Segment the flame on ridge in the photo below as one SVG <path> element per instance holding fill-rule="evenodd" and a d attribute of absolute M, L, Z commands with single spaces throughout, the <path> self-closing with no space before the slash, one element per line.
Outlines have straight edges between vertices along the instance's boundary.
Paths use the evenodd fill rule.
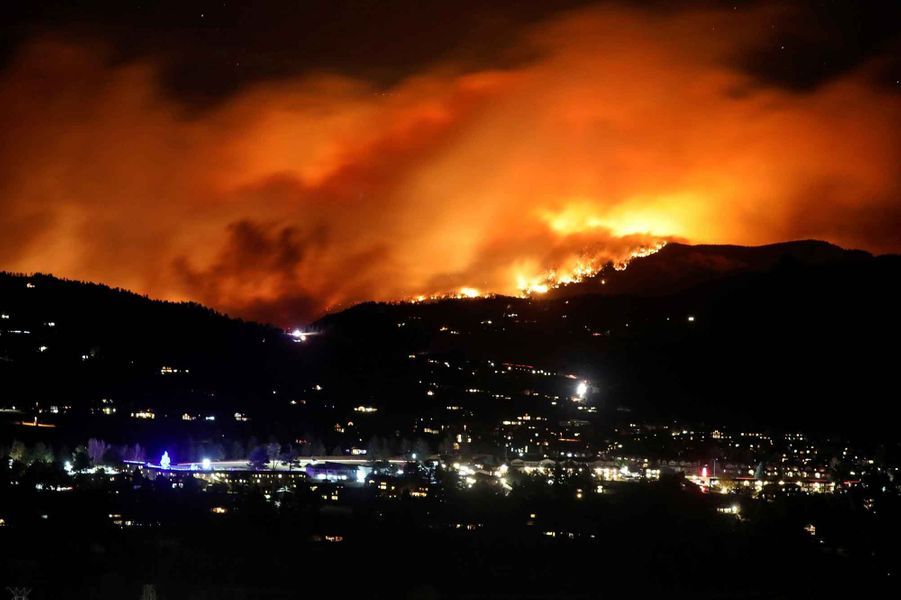
<path fill-rule="evenodd" d="M 613 268 L 618 271 L 624 271 L 631 261 L 636 258 L 649 256 L 657 252 L 667 244 L 664 239 L 651 244 L 640 246 L 623 259 L 611 261 L 605 257 L 596 257 L 586 260 L 580 259 L 573 268 L 562 272 L 555 269 L 549 270 L 539 277 L 531 279 L 519 278 L 517 286 L 521 296 L 525 297 L 544 294 L 551 290 L 566 285 L 577 283 L 595 276 L 608 264 L 612 264 Z"/>
<path fill-rule="evenodd" d="M 565 270 L 549 269 L 539 276 L 531 277 L 517 276 L 516 287 L 520 297 L 528 297 L 545 294 L 551 290 L 567 285 L 574 284 L 595 276 L 609 264 L 617 271 L 624 271 L 633 259 L 649 256 L 659 251 L 668 243 L 664 239 L 652 243 L 639 246 L 622 259 L 611 261 L 608 256 L 600 255 L 589 258 L 579 258 L 573 267 Z M 496 295 L 491 292 L 486 292 L 474 287 L 463 286 L 454 291 L 418 295 L 406 301 L 416 303 L 448 299 L 469 299 L 490 297 Z"/>

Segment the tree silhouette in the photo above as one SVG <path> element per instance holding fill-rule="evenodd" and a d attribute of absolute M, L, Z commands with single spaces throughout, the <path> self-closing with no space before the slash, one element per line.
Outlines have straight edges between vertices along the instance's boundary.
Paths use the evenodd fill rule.
<path fill-rule="evenodd" d="M 275 441 L 270 441 L 266 446 L 266 451 L 267 457 L 270 463 L 272 468 L 275 468 L 276 462 L 279 458 L 282 451 L 281 444 Z"/>
<path fill-rule="evenodd" d="M 267 450 L 263 447 L 257 445 L 250 453 L 248 461 L 251 468 L 256 469 L 261 469 L 265 468 L 268 458 Z"/>

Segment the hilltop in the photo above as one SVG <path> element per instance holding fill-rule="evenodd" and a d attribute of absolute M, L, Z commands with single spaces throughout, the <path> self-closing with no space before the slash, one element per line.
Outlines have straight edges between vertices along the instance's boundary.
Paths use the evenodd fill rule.
<path fill-rule="evenodd" d="M 39 275 L 0 274 L 0 374 L 4 407 L 16 406 L 48 416 L 52 407 L 67 406 L 86 418 L 111 405 L 118 411 L 106 422 L 112 432 L 134 424 L 126 418 L 133 412 L 152 408 L 159 420 L 215 417 L 265 436 L 276 430 L 289 437 L 356 419 L 353 408 L 363 404 L 381 408 L 368 422 L 369 430 L 353 432 L 360 442 L 372 431 L 404 428 L 409 421 L 459 405 L 484 422 L 533 404 L 537 387 L 530 382 L 495 381 L 485 364 L 523 364 L 592 380 L 600 419 L 639 417 L 896 434 L 893 427 L 898 411 L 886 390 L 893 389 L 894 355 L 890 351 L 901 332 L 896 283 L 901 275 L 901 256 L 874 256 L 812 240 L 757 247 L 668 245 L 655 254 L 633 260 L 624 271 L 609 266 L 590 279 L 532 298 L 497 297 L 409 303 L 365 303 L 320 319 L 307 330 L 318 334 L 301 343 L 277 328 L 231 318 L 195 304 L 155 301 L 126 291 Z M 541 393 L 566 394 L 565 379 Z M 494 391 L 486 397 L 467 395 L 474 388 Z M 433 363 L 451 365 L 455 373 L 436 371 Z M 846 410 L 851 404 L 868 410 Z"/>

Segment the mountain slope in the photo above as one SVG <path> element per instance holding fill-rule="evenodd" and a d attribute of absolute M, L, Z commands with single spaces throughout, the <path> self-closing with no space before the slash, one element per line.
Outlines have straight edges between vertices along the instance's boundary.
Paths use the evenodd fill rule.
<path fill-rule="evenodd" d="M 103 397 L 115 400 L 123 412 L 153 405 L 183 409 L 216 406 L 223 408 L 239 407 L 260 399 L 274 386 L 292 382 L 297 368 L 298 354 L 282 332 L 267 326 L 232 319 L 196 304 L 154 301 L 129 292 L 100 285 L 61 280 L 50 276 L 0 274 L 0 380 L 5 404 L 95 406 Z"/>
<path fill-rule="evenodd" d="M 231 319 L 197 305 L 156 302 L 124 291 L 41 276 L 0 275 L 0 353 L 0 406 L 42 407 L 65 405 L 93 415 L 110 399 L 121 416 L 149 407 L 178 421 L 183 413 L 217 415 L 234 423 L 233 413 L 249 414 L 257 436 L 285 429 L 285 437 L 336 426 L 336 422 L 358 421 L 353 409 L 361 404 L 381 407 L 370 429 L 394 428 L 429 411 L 465 403 L 476 411 L 471 418 L 488 422 L 496 413 L 520 410 L 534 402 L 532 385 L 498 384 L 490 373 L 482 377 L 479 362 L 526 364 L 589 379 L 598 391 L 595 401 L 608 420 L 626 409 L 637 418 L 705 420 L 717 424 L 814 428 L 894 435 L 900 411 L 893 400 L 896 354 L 893 350 L 901 331 L 897 282 L 901 276 L 901 257 L 851 252 L 820 242 L 800 242 L 755 248 L 671 245 L 650 256 L 634 260 L 625 271 L 610 272 L 602 293 L 595 293 L 599 278 L 541 298 L 499 297 L 406 304 L 365 303 L 322 319 L 310 328 L 320 334 L 301 344 L 274 328 Z M 491 388 L 508 400 L 465 396 L 467 388 Z M 410 360 L 425 355 L 454 367 L 438 373 L 430 360 Z M 552 394 L 565 393 L 570 385 L 563 380 Z M 446 390 L 433 397 L 425 389 Z"/>
<path fill-rule="evenodd" d="M 847 250 L 825 242 L 813 240 L 804 240 L 753 247 L 729 245 L 689 245 L 678 243 L 669 243 L 654 254 L 634 259 L 625 269 L 619 270 L 610 263 L 594 276 L 579 282 L 551 290 L 550 297 L 567 297 L 589 293 L 612 295 L 639 295 L 670 294 L 730 275 L 768 271 L 783 263 L 794 263 L 811 266 L 819 265 L 860 264 L 872 258 L 870 254 L 857 250 Z"/>
<path fill-rule="evenodd" d="M 894 386 L 895 354 L 891 351 L 901 333 L 896 283 L 901 275 L 901 257 L 849 252 L 827 244 L 806 242 L 757 248 L 681 246 L 633 261 L 625 271 L 618 271 L 620 293 L 589 294 L 591 283 L 580 284 L 561 297 L 521 299 L 500 297 L 415 304 L 366 304 L 326 318 L 318 323 L 333 344 L 340 339 L 348 347 L 379 349 L 380 353 L 421 351 L 533 364 L 584 374 L 600 385 L 607 408 L 625 407 L 647 416 L 674 417 L 763 426 L 772 425 L 896 433 L 892 419 L 901 416 L 889 392 Z"/>

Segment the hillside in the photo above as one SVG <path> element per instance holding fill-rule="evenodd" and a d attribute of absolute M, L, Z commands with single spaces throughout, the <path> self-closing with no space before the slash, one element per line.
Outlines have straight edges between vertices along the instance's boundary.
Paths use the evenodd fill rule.
<path fill-rule="evenodd" d="M 803 240 L 752 247 L 729 245 L 690 245 L 679 243 L 669 243 L 654 254 L 633 260 L 625 269 L 620 270 L 609 264 L 594 276 L 577 283 L 562 286 L 551 290 L 550 297 L 569 297 L 588 293 L 608 295 L 660 295 L 671 294 L 730 275 L 766 272 L 782 264 L 794 263 L 808 266 L 850 264 L 862 264 L 873 258 L 869 253 L 857 250 L 847 250 L 825 242 L 813 240 Z"/>
<path fill-rule="evenodd" d="M 599 383 L 606 408 L 628 409 L 647 416 L 791 427 L 821 427 L 826 429 L 895 432 L 888 419 L 899 415 L 890 397 L 894 368 L 892 348 L 901 330 L 896 282 L 901 274 L 901 256 L 873 256 L 817 242 L 800 242 L 756 248 L 672 245 L 651 256 L 634 260 L 626 270 L 609 273 L 605 293 L 593 293 L 597 280 L 571 286 L 560 297 L 523 299 L 501 297 L 413 304 L 364 304 L 316 323 L 333 343 L 342 340 L 347 347 L 380 347 L 383 351 L 420 351 L 534 364 L 581 373 Z M 850 404 L 869 406 L 869 411 L 845 411 Z"/>
<path fill-rule="evenodd" d="M 814 241 L 758 247 L 669 245 L 656 254 L 634 260 L 623 272 L 611 269 L 595 278 L 538 299 L 501 297 L 394 304 L 365 303 L 321 319 L 308 329 L 317 334 L 300 343 L 275 328 L 232 319 L 197 305 L 153 301 L 128 292 L 44 276 L 0 275 L 0 408 L 18 407 L 28 417 L 105 428 L 112 437 L 137 426 L 133 412 L 152 410 L 161 436 L 185 429 L 202 438 L 236 426 L 247 434 L 293 439 L 313 430 L 317 435 L 353 420 L 352 443 L 362 443 L 375 432 L 401 430 L 413 422 L 446 422 L 448 406 L 458 407 L 472 419 L 486 423 L 527 410 L 545 410 L 536 398 L 572 394 L 569 376 L 591 380 L 599 423 L 633 417 L 769 427 L 798 427 L 897 436 L 894 423 L 900 414 L 892 399 L 895 356 L 891 350 L 901 332 L 896 282 L 901 274 L 901 256 L 873 256 Z M 553 378 L 497 377 L 497 364 L 528 365 L 560 375 Z M 380 411 L 362 422 L 354 407 L 375 406 Z M 560 405 L 548 414 L 552 419 L 574 417 Z M 869 410 L 846 411 L 852 403 Z M 52 412 L 66 408 L 67 418 Z"/>
<path fill-rule="evenodd" d="M 67 281 L 44 275 L 0 274 L 0 377 L 4 406 L 35 407 L 68 406 L 84 410 L 101 409 L 103 399 L 112 400 L 119 412 L 130 412 L 152 406 L 197 410 L 213 407 L 224 409 L 239 408 L 266 398 L 274 386 L 291 383 L 298 367 L 297 347 L 278 329 L 230 318 L 196 304 L 155 301 L 126 291 L 95 284 Z"/>

